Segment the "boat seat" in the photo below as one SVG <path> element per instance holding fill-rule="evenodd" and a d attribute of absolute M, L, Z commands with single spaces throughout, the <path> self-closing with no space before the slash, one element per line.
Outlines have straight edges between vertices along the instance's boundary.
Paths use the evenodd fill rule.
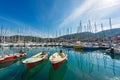
<path fill-rule="evenodd" d="M 9 55 L 5 55 L 4 57 L 9 57 Z"/>
<path fill-rule="evenodd" d="M 4 60 L 4 58 L 0 58 L 0 60 Z"/>
<path fill-rule="evenodd" d="M 9 54 L 9 56 L 13 56 L 15 54 Z"/>
<path fill-rule="evenodd" d="M 66 56 L 62 53 L 59 53 L 59 57 L 60 55 L 62 59 L 63 58 Z"/>

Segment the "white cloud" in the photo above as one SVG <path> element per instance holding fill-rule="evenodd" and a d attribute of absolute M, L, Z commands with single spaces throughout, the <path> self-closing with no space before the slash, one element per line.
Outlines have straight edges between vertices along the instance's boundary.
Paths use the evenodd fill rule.
<path fill-rule="evenodd" d="M 77 18 L 90 8 L 96 1 L 97 0 L 85 0 L 85 2 L 74 10 L 72 12 L 68 17 L 64 19 L 62 23 L 61 22 L 60 27 L 63 27 L 75 20 Z"/>
<path fill-rule="evenodd" d="M 97 5 L 100 9 L 109 8 L 120 4 L 119 0 L 99 0 L 98 5 Z"/>
<path fill-rule="evenodd" d="M 107 18 L 112 17 L 108 15 L 113 14 L 115 13 L 113 12 L 117 12 L 120 7 L 119 4 L 120 6 L 120 1 L 118 0 L 85 0 L 83 4 L 78 7 L 69 14 L 68 17 L 66 17 L 60 25 L 59 27 L 64 27 L 70 24 L 72 24 L 72 23 L 80 18 L 84 21 L 86 20 L 87 23 L 88 19 L 90 19 L 96 21 L 101 21 L 99 20 L 103 21 L 102 20 L 104 21 L 104 18 L 109 17 Z"/>
<path fill-rule="evenodd" d="M 95 19 L 95 20 L 99 20 L 100 19 L 100 20 L 106 17 L 108 17 L 108 18 L 112 16 L 109 16 L 110 14 L 115 14 L 115 12 L 118 12 L 119 9 L 120 7 L 119 4 L 120 5 L 120 2 L 118 0 L 100 0 L 93 7 L 91 7 L 91 9 L 87 12 L 87 16 L 85 14 L 86 18 L 89 18 L 89 19 Z M 109 16 L 109 17 L 108 16 Z"/>

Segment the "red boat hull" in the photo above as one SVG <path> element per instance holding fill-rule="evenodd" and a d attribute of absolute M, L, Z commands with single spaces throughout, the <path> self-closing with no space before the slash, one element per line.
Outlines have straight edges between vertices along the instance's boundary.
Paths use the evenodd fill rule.
<path fill-rule="evenodd" d="M 0 60 L 0 63 L 12 60 L 14 59 L 14 56 L 10 56 L 10 57 L 5 58 L 2 60 Z"/>
<path fill-rule="evenodd" d="M 55 63 L 52 63 L 54 70 L 58 69 L 66 60 L 66 59 L 62 61 L 54 64 Z"/>
<path fill-rule="evenodd" d="M 30 69 L 41 63 L 43 60 L 41 61 L 36 62 L 32 63 L 26 63 L 26 68 L 29 69 Z"/>
<path fill-rule="evenodd" d="M 14 60 L 22 58 L 26 56 L 25 54 L 21 54 L 18 56 L 15 55 L 7 57 L 2 60 L 0 60 L 0 64 L 1 63 Z"/>

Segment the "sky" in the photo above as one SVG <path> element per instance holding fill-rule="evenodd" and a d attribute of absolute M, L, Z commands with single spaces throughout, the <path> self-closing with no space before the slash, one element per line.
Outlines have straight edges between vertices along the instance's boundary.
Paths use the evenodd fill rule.
<path fill-rule="evenodd" d="M 78 30 L 84 32 L 90 28 L 86 29 L 88 22 L 90 19 L 92 32 L 95 32 L 101 31 L 101 27 L 100 26 L 102 22 L 103 26 L 103 30 L 110 29 L 109 24 L 109 18 L 111 18 L 112 22 L 112 28 L 120 28 L 120 1 L 118 0 L 0 0 L 0 26 L 3 26 L 4 34 L 5 35 L 13 35 L 17 34 L 24 35 L 31 35 L 43 37 L 54 37 L 64 35 L 70 33 L 76 33 Z M 94 23 L 96 22 L 97 30 L 95 31 Z M 80 23 L 81 21 L 82 27 L 80 28 L 78 29 L 78 27 L 80 27 Z"/>

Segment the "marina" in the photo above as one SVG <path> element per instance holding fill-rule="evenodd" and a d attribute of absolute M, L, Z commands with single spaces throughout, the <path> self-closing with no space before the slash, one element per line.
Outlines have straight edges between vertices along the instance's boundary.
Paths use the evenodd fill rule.
<path fill-rule="evenodd" d="M 6 80 L 10 79 L 15 80 L 35 80 L 39 79 L 46 80 L 56 80 L 56 78 L 59 80 L 68 80 L 72 79 L 77 80 L 102 80 L 112 80 L 116 79 L 119 80 L 120 78 L 120 69 L 119 71 L 120 65 L 120 60 L 119 55 L 112 55 L 106 54 L 105 50 L 87 51 L 77 51 L 73 49 L 67 49 L 59 47 L 45 47 L 44 50 L 47 52 L 49 51 L 49 56 L 56 52 L 60 52 L 58 51 L 62 49 L 62 51 L 66 53 L 68 56 L 68 57 L 67 61 L 62 64 L 56 71 L 53 67 L 49 60 L 47 60 L 30 69 L 27 69 L 23 63 L 21 62 L 25 59 L 18 60 L 18 61 L 11 64 L 12 65 L 4 66 L 4 64 L 0 64 L 0 79 L 2 80 Z M 39 47 L 35 47 L 37 48 L 32 48 L 27 50 L 27 57 L 25 58 L 28 58 L 36 54 L 37 53 L 41 52 L 43 49 L 43 48 Z M 6 49 L 7 52 L 9 50 L 14 52 L 14 49 Z M 5 67 L 2 67 L 3 66 Z M 6 76 L 8 77 L 5 77 Z"/>
<path fill-rule="evenodd" d="M 95 33 L 89 32 L 89 30 L 86 32 L 81 32 L 73 34 L 59 35 L 54 38 L 52 36 L 50 39 L 49 34 L 47 38 L 42 38 L 40 37 L 20 35 L 20 34 L 16 35 L 6 36 L 4 27 L 1 27 L 0 48 L 0 80 L 36 80 L 40 79 L 45 80 L 92 80 L 119 80 L 120 78 L 120 69 L 119 71 L 120 65 L 120 30 L 119 28 L 113 29 L 111 27 L 111 18 L 109 19 L 110 25 L 110 29 L 106 30 L 107 31 L 103 30 L 101 32 L 97 32 Z M 103 34 L 104 31 L 104 35 L 108 33 L 112 34 L 105 37 L 105 36 L 100 37 L 100 33 Z M 118 30 L 118 32 L 112 36 L 111 35 L 113 34 L 109 32 Z M 91 26 L 91 22 L 89 20 L 89 27 Z M 95 37 L 95 36 L 99 34 L 99 37 Z M 81 22 L 80 23 L 80 27 L 82 27 Z M 83 34 L 85 37 L 84 39 L 82 36 Z M 71 37 L 74 35 L 76 37 Z M 88 34 L 92 34 L 91 36 Z"/>
<path fill-rule="evenodd" d="M 119 15 L 120 7 L 120 0 L 0 0 L 0 80 L 120 80 L 120 13 Z"/>
<path fill-rule="evenodd" d="M 43 38 L 31 36 L 30 35 L 28 40 L 28 36 L 22 35 L 16 35 L 19 37 L 13 36 L 6 36 L 2 27 L 1 28 L 1 37 L 0 42 L 1 40 L 0 49 L 0 80 L 36 80 L 40 79 L 45 80 L 92 80 L 119 80 L 120 78 L 120 69 L 119 71 L 120 65 L 120 31 L 119 31 L 113 36 L 99 37 L 95 37 L 91 36 L 91 38 L 89 34 L 87 34 L 86 33 L 86 38 L 81 38 L 84 33 L 84 36 L 86 32 L 79 32 L 79 33 L 60 36 L 61 35 L 54 37 L 56 38 Z M 70 37 L 73 35 L 79 35 L 74 38 Z M 115 29 L 111 29 L 106 31 L 112 31 Z M 87 35 L 89 35 L 89 37 L 87 37 Z M 93 34 L 96 35 L 97 33 Z M 101 33 L 103 32 L 102 30 Z"/>

